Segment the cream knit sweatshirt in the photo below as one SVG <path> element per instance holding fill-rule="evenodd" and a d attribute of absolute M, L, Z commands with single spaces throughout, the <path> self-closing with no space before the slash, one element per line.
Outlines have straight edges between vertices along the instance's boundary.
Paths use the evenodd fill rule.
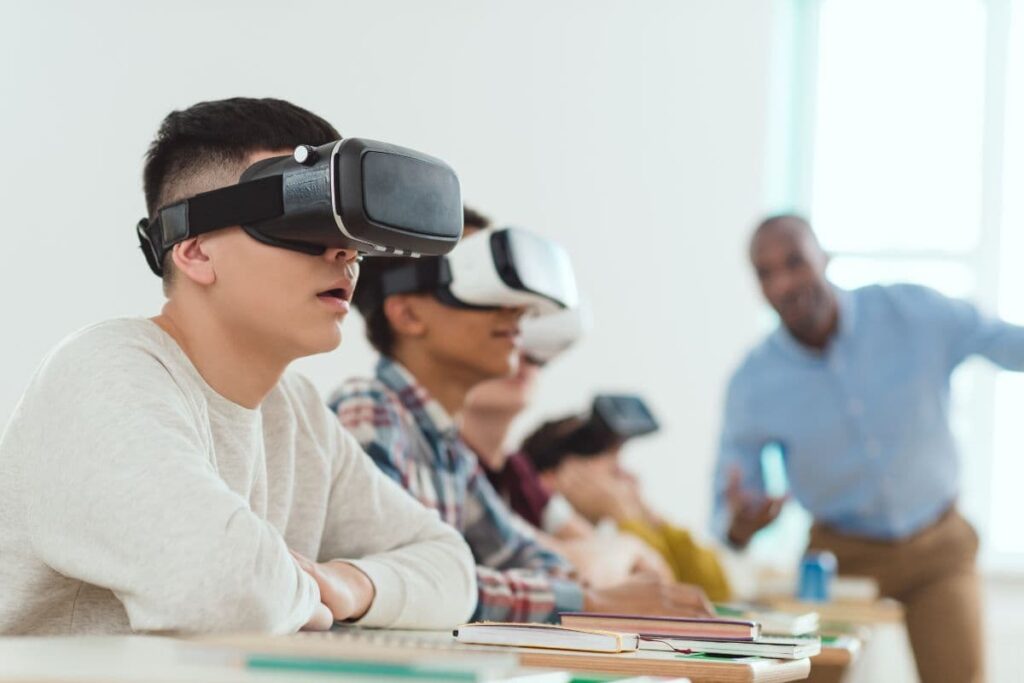
<path fill-rule="evenodd" d="M 174 340 L 149 319 L 124 319 L 97 324 L 69 337 L 50 354 L 35 375 L 0 440 L 0 634 L 253 631 L 279 633 L 296 631 L 309 619 L 320 598 L 317 586 L 291 559 L 289 548 L 316 560 L 346 559 L 368 574 L 377 594 L 361 624 L 397 628 L 449 628 L 470 617 L 476 598 L 474 560 L 461 537 L 381 473 L 322 403 L 314 387 L 300 375 L 286 374 L 257 410 L 249 410 L 224 398 L 208 386 Z"/>

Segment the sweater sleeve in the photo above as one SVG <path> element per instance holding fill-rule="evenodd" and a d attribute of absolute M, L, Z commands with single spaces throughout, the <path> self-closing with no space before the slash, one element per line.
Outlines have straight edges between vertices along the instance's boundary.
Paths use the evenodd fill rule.
<path fill-rule="evenodd" d="M 326 527 L 319 560 L 344 559 L 362 570 L 375 585 L 374 602 L 359 623 L 366 626 L 394 628 L 449 629 L 467 621 L 475 606 L 477 586 L 473 558 L 465 542 L 455 529 L 441 521 L 437 513 L 422 506 L 375 466 L 352 435 L 342 429 L 325 408 L 339 437 L 337 469 L 332 486 Z"/>
<path fill-rule="evenodd" d="M 132 629 L 142 631 L 205 632 L 239 630 L 279 633 L 296 631 L 309 619 L 320 598 L 315 582 L 297 567 L 278 531 L 252 511 L 247 501 L 231 490 L 215 471 L 194 401 L 177 385 L 173 374 L 141 340 L 133 345 L 109 332 L 72 338 L 45 361 L 19 407 L 11 443 L 3 444 L 33 461 L 24 464 L 22 482 L 30 502 L 25 516 L 33 553 L 54 571 L 112 591 L 124 606 Z"/>

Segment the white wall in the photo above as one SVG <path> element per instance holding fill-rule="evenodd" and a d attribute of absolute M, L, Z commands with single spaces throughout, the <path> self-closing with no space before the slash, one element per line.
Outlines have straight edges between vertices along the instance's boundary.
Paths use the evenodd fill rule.
<path fill-rule="evenodd" d="M 0 282 L 4 329 L 0 339 L 0 420 L 5 422 L 45 350 L 73 329 L 115 315 L 153 315 L 162 302 L 158 280 L 149 274 L 134 242 L 134 223 L 144 212 L 140 177 L 143 151 L 165 113 L 198 101 L 237 95 L 284 97 L 322 114 L 345 134 L 372 137 L 418 148 L 448 160 L 461 173 L 466 201 L 501 220 L 544 231 L 569 247 L 596 317 L 593 335 L 549 370 L 533 417 L 579 407 L 597 388 L 640 391 L 650 398 L 665 425 L 664 434 L 635 446 L 632 453 L 656 501 L 672 515 L 703 525 L 724 379 L 742 351 L 757 336 L 759 302 L 742 258 L 745 233 L 762 208 L 763 154 L 766 130 L 771 3 L 760 0 L 567 1 L 367 0 L 360 2 L 5 2 L 0 11 L 0 128 L 5 158 L 0 165 Z M 372 356 L 354 315 L 341 351 L 300 362 L 325 393 L 344 377 L 370 371 Z"/>

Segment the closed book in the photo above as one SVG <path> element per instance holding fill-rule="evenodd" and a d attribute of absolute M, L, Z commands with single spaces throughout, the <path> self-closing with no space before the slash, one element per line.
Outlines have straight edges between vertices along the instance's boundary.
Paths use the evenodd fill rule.
<path fill-rule="evenodd" d="M 638 647 L 638 635 L 591 629 L 572 628 L 564 626 L 494 622 L 478 622 L 460 626 L 452 632 L 457 641 L 467 644 L 541 648 L 563 650 L 612 653 L 636 651 Z"/>
<path fill-rule="evenodd" d="M 682 638 L 709 640 L 740 640 L 751 641 L 757 639 L 761 633 L 760 626 L 757 622 L 726 619 L 704 618 L 654 617 L 632 615 L 574 612 L 560 614 L 560 620 L 563 626 L 585 629 L 598 629 L 617 632 L 634 633 L 644 636 L 670 636 Z"/>
<path fill-rule="evenodd" d="M 753 656 L 781 659 L 799 659 L 816 656 L 821 653 L 821 640 L 817 637 L 794 638 L 763 636 L 756 641 L 717 641 L 673 638 L 641 638 L 640 648 L 645 650 L 664 651 L 670 650 L 700 652 L 711 654 Z"/>
<path fill-rule="evenodd" d="M 730 604 L 715 604 L 716 610 L 720 616 L 734 618 L 751 619 L 761 624 L 763 633 L 782 636 L 796 636 L 810 634 L 817 632 L 819 628 L 819 614 L 815 611 L 781 611 L 758 605 Z"/>

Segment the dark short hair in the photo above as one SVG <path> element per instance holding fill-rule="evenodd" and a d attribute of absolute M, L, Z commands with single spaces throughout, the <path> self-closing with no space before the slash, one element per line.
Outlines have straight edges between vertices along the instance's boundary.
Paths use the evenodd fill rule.
<path fill-rule="evenodd" d="M 388 357 L 392 355 L 395 337 L 384 311 L 383 279 L 386 273 L 414 260 L 408 257 L 382 256 L 371 256 L 364 259 L 361 265 L 359 277 L 351 300 L 364 319 L 365 332 L 368 340 L 375 350 L 382 355 Z"/>
<path fill-rule="evenodd" d="M 464 205 L 463 215 L 464 219 L 463 223 L 465 227 L 480 229 L 485 229 L 491 227 L 492 223 L 491 219 L 483 214 L 472 208 Z"/>
<path fill-rule="evenodd" d="M 569 446 L 572 436 L 585 425 L 585 419 L 574 415 L 545 422 L 524 440 L 521 450 L 532 462 L 536 469 L 541 472 L 557 468 L 572 452 Z"/>
<path fill-rule="evenodd" d="M 201 102 L 185 109 L 173 111 L 165 117 L 146 154 L 143 176 L 144 191 L 148 213 L 151 219 L 162 205 L 184 198 L 175 190 L 189 179 L 225 167 L 239 166 L 255 151 L 293 148 L 300 144 L 321 145 L 340 138 L 338 131 L 321 117 L 284 100 L 269 98 L 239 98 Z M 164 273 L 170 273 L 169 254 L 165 261 Z"/>
<path fill-rule="evenodd" d="M 353 303 L 363 317 L 367 339 L 376 351 L 385 356 L 392 356 L 395 338 L 384 311 L 384 297 L 382 293 L 382 281 L 385 273 L 409 262 L 407 257 L 381 257 L 368 257 L 363 261 L 359 278 L 353 297 Z M 485 229 L 491 226 L 491 220 L 472 208 L 464 205 L 464 228 Z"/>

